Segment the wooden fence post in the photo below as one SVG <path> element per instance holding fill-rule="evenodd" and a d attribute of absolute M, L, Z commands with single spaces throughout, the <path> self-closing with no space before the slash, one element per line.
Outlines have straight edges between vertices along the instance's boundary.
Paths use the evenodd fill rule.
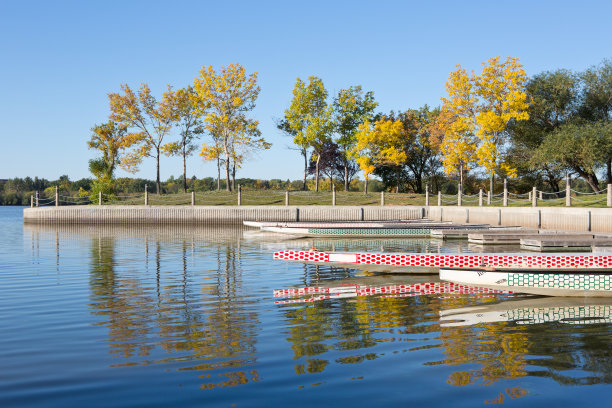
<path fill-rule="evenodd" d="M 55 186 L 55 205 L 56 207 L 59 206 L 59 191 L 57 186 Z"/>
<path fill-rule="evenodd" d="M 195 191 L 192 191 L 191 194 L 191 205 L 194 206 L 195 206 Z"/>
<path fill-rule="evenodd" d="M 535 186 L 532 189 L 531 197 L 532 199 L 532 207 L 537 207 L 537 190 Z"/>
<path fill-rule="evenodd" d="M 483 190 L 481 187 L 479 190 L 479 200 L 478 202 L 480 207 L 484 206 L 483 205 Z"/>
<path fill-rule="evenodd" d="M 384 206 L 385 204 L 385 200 L 384 191 L 381 191 L 381 206 Z"/>
<path fill-rule="evenodd" d="M 286 190 L 285 195 L 285 206 L 289 206 L 289 190 Z"/>
<path fill-rule="evenodd" d="M 241 206 L 241 185 L 238 185 L 237 198 L 237 205 L 240 206 Z"/>
<path fill-rule="evenodd" d="M 437 205 L 440 206 L 442 205 L 442 195 L 441 191 L 438 191 L 438 201 Z"/>
<path fill-rule="evenodd" d="M 145 194 L 144 198 L 145 204 L 143 205 L 147 206 L 148 204 L 148 186 L 149 185 L 145 184 Z"/>

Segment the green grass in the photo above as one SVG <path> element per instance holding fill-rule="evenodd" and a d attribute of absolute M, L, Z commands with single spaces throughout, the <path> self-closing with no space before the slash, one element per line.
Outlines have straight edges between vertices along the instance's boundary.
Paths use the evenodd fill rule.
<path fill-rule="evenodd" d="M 271 190 L 243 190 L 241 194 L 241 205 L 274 205 L 285 206 L 285 191 Z M 336 206 L 372 206 L 381 204 L 381 193 L 350 192 L 338 191 L 336 195 Z M 291 191 L 289 195 L 289 204 L 298 206 L 319 205 L 332 205 L 332 193 L 328 191 L 320 192 L 306 191 Z M 238 192 L 210 191 L 208 192 L 196 192 L 195 197 L 195 205 L 212 205 L 225 206 L 238 204 Z M 385 206 L 425 206 L 425 194 L 401 193 L 384 193 Z M 191 193 L 162 194 L 148 194 L 149 205 L 191 205 Z M 572 196 L 572 206 L 577 207 L 606 208 L 606 194 L 588 195 Z M 121 197 L 103 204 L 122 205 L 144 205 L 144 194 Z M 552 198 L 537 201 L 537 207 L 565 207 L 565 198 Z M 508 207 L 532 207 L 532 202 L 525 198 L 517 199 L 512 197 L 508 203 Z M 451 206 L 457 206 L 457 195 L 442 195 L 442 205 Z M 478 206 L 478 196 L 464 196 L 462 206 Z M 502 197 L 495 197 L 492 205 L 486 205 L 486 196 L 483 200 L 484 206 L 502 207 Z M 430 205 L 437 205 L 437 195 L 431 194 L 430 199 Z"/>

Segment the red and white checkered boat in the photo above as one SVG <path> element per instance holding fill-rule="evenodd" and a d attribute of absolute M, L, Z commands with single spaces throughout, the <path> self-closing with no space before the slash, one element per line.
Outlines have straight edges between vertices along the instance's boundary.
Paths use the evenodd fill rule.
<path fill-rule="evenodd" d="M 532 269 L 565 270 L 588 270 L 592 269 L 612 271 L 612 255 L 598 254 L 571 254 L 565 253 L 529 254 L 525 253 L 477 254 L 473 253 L 455 254 L 407 253 L 348 253 L 286 250 L 273 253 L 275 259 L 322 265 L 329 265 L 377 272 L 396 273 L 436 273 L 442 268 L 479 268 L 486 267 L 498 270 L 511 269 L 527 270 Z"/>

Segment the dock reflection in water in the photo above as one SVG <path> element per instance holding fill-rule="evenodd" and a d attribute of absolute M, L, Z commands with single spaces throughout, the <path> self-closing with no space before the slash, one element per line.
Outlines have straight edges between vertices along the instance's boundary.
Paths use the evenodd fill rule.
<path fill-rule="evenodd" d="M 424 400 L 438 406 L 451 400 L 468 407 L 512 398 L 533 402 L 560 395 L 567 401 L 576 401 L 575 389 L 558 386 L 612 383 L 612 356 L 608 350 L 612 326 L 580 314 L 573 322 L 542 318 L 529 320 L 524 311 L 516 312 L 517 318 L 509 320 L 507 310 L 552 310 L 555 317 L 561 309 L 578 305 L 526 303 L 541 299 L 448 286 L 431 275 L 376 275 L 337 267 L 274 262 L 271 254 L 291 244 L 302 250 L 314 245 L 320 250 L 419 252 L 469 252 L 473 250 L 460 241 L 450 244 L 420 239 L 380 240 L 302 240 L 280 241 L 250 237 L 240 228 L 214 228 L 163 226 L 23 226 L 23 235 L 30 269 L 16 273 L 13 279 L 37 275 L 37 285 L 19 307 L 45 311 L 45 321 L 36 325 L 9 323 L 2 344 L 12 344 L 0 356 L 11 378 L 10 393 L 0 393 L 0 401 L 15 407 L 32 397 L 66 406 L 77 397 L 84 404 L 129 395 L 122 405 L 154 405 L 167 400 L 169 405 L 198 406 L 211 402 L 221 405 L 274 401 L 281 405 L 308 406 L 333 403 L 374 404 L 373 395 L 389 395 L 380 403 L 393 404 Z M 63 383 L 89 383 L 62 393 L 37 388 L 41 383 L 60 372 Z M 71 346 L 75 337 L 83 336 L 88 361 L 81 363 Z M 30 362 L 21 357 L 37 347 L 42 351 Z M 591 387 L 592 402 L 604 393 Z M 30 339 L 17 342 L 17 332 Z M 41 287 L 50 289 L 40 296 Z M 472 313 L 484 315 L 479 321 Z M 99 378 L 113 378 L 106 383 Z"/>

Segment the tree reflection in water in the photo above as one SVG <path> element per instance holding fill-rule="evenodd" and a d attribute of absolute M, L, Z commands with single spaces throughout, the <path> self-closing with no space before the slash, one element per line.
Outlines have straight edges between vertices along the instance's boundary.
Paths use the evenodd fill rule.
<path fill-rule="evenodd" d="M 172 230 L 164 234 L 154 230 L 139 239 L 145 240 L 141 245 L 133 245 L 135 249 L 144 248 L 144 253 L 134 259 L 129 267 L 117 267 L 116 253 L 118 245 L 126 245 L 125 238 L 114 238 L 112 234 L 91 235 L 91 250 L 90 281 L 93 313 L 101 317 L 100 325 L 108 326 L 110 352 L 121 357 L 123 361 L 114 366 L 179 362 L 190 362 L 177 370 L 182 371 L 225 371 L 217 374 L 222 381 L 211 381 L 211 374 L 201 374 L 200 378 L 208 381 L 200 386 L 205 389 L 238 385 L 260 380 L 256 370 L 235 370 L 256 363 L 256 338 L 258 319 L 253 302 L 244 292 L 242 287 L 239 240 L 225 240 L 220 243 L 202 242 L 202 236 L 193 233 L 187 239 L 183 233 L 177 238 Z M 203 271 L 189 265 L 190 251 L 208 251 L 214 261 L 215 269 Z M 204 275 L 204 285 L 195 281 L 193 274 Z M 177 275 L 177 252 L 182 269 Z"/>

